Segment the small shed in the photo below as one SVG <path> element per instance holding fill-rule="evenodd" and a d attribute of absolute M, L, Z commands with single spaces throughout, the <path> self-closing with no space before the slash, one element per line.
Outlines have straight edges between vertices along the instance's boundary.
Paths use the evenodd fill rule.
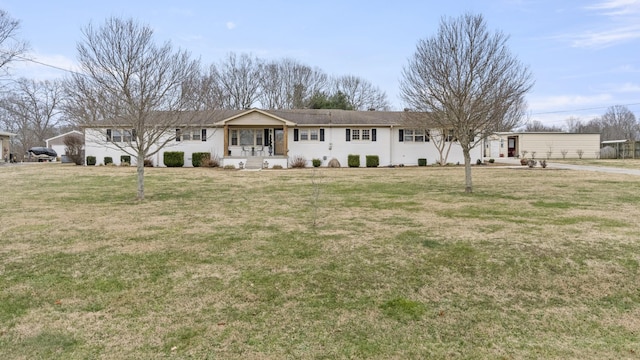
<path fill-rule="evenodd" d="M 606 153 L 612 153 L 612 158 L 626 159 L 631 158 L 633 159 L 640 158 L 640 141 L 630 140 L 609 140 L 601 142 L 601 148 L 604 149 L 610 148 L 614 150 Z"/>

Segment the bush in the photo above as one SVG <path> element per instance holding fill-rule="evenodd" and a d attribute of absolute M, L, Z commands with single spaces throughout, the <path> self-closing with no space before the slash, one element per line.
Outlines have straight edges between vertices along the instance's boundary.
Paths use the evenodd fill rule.
<path fill-rule="evenodd" d="M 289 166 L 292 168 L 302 168 L 306 167 L 306 160 L 303 156 L 299 155 L 295 155 L 290 161 Z"/>
<path fill-rule="evenodd" d="M 489 163 L 493 164 L 494 162 L 495 164 L 495 159 L 491 158 L 489 159 Z"/>
<path fill-rule="evenodd" d="M 154 166 L 153 161 L 152 159 L 144 159 L 144 163 L 143 161 L 144 167 L 152 167 Z"/>
<path fill-rule="evenodd" d="M 482 165 L 483 163 L 481 159 L 477 159 L 476 164 L 477 165 Z"/>
<path fill-rule="evenodd" d="M 87 156 L 86 159 L 86 164 L 89 166 L 95 166 L 96 164 L 96 157 L 94 156 Z"/>
<path fill-rule="evenodd" d="M 83 157 L 83 152 L 84 140 L 82 136 L 76 134 L 72 134 L 64 137 L 63 141 L 68 158 L 72 161 L 77 165 L 82 165 L 83 160 L 82 155 Z"/>
<path fill-rule="evenodd" d="M 320 159 L 312 159 L 312 163 L 313 167 L 320 167 L 322 162 Z"/>
<path fill-rule="evenodd" d="M 350 154 L 348 156 L 348 167 L 360 167 L 360 155 Z"/>
<path fill-rule="evenodd" d="M 180 152 L 176 151 L 174 152 L 165 152 L 164 155 L 164 165 L 168 167 L 180 167 L 184 166 L 184 152 Z"/>
<path fill-rule="evenodd" d="M 228 164 L 224 166 L 224 169 L 234 169 L 236 168 L 235 165 L 231 164 Z"/>
<path fill-rule="evenodd" d="M 205 166 L 204 162 L 206 162 L 211 158 L 210 153 L 206 152 L 196 152 L 192 154 L 192 163 L 193 167 L 198 167 Z"/>
<path fill-rule="evenodd" d="M 528 160 L 527 164 L 529 168 L 533 168 L 537 165 L 537 161 L 532 159 Z"/>
<path fill-rule="evenodd" d="M 418 161 L 418 166 L 427 166 L 427 159 L 425 158 L 419 158 Z"/>
<path fill-rule="evenodd" d="M 366 167 L 378 167 L 379 165 L 379 156 L 377 155 L 367 155 L 365 156 L 366 162 Z"/>
<path fill-rule="evenodd" d="M 121 166 L 124 163 L 131 164 L 131 156 L 127 155 L 122 155 L 120 156 L 120 160 Z"/>
<path fill-rule="evenodd" d="M 547 167 L 547 163 L 546 160 L 542 160 L 541 159 L 540 164 L 542 168 L 546 168 Z"/>
<path fill-rule="evenodd" d="M 274 165 L 273 164 L 272 169 L 282 169 L 282 166 L 278 164 Z"/>
<path fill-rule="evenodd" d="M 112 157 L 105 157 L 104 160 L 104 165 L 108 165 L 113 163 L 113 161 Z"/>
<path fill-rule="evenodd" d="M 340 162 L 335 158 L 332 158 L 329 162 L 327 166 L 330 168 L 340 168 L 341 166 Z"/>
<path fill-rule="evenodd" d="M 203 167 L 219 167 L 220 165 L 220 160 L 218 156 L 213 156 L 213 157 L 205 159 L 203 159 L 202 164 Z"/>

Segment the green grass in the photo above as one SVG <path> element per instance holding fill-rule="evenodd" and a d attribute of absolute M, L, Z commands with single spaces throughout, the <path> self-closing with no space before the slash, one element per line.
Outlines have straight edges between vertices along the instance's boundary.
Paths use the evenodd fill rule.
<path fill-rule="evenodd" d="M 247 172 L 207 169 L 147 169 L 145 202 L 135 201 L 135 168 L 82 167 L 41 164 L 0 168 L 0 351 L 3 359 L 168 358 L 280 359 L 285 358 L 343 359 L 352 358 L 579 358 L 583 359 L 634 358 L 640 351 L 640 288 L 637 280 L 640 274 L 640 205 L 636 200 L 640 177 L 568 171 L 527 171 L 497 167 L 474 168 L 474 194 L 463 193 L 463 168 L 330 169 Z"/>

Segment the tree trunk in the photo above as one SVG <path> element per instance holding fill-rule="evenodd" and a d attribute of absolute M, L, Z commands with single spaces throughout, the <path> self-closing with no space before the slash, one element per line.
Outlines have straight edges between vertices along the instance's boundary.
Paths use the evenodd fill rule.
<path fill-rule="evenodd" d="M 470 151 L 469 149 L 463 148 L 463 152 L 465 165 L 465 193 L 472 193 L 472 181 L 471 164 Z"/>
<path fill-rule="evenodd" d="M 144 199 L 144 154 L 142 154 L 138 153 L 137 160 L 137 200 L 141 201 L 142 200 Z"/>

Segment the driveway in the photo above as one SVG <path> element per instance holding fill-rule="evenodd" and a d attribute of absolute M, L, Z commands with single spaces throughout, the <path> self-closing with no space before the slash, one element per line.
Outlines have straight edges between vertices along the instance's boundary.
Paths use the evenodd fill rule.
<path fill-rule="evenodd" d="M 547 168 L 565 169 L 583 171 L 588 171 L 608 173 L 621 174 L 633 175 L 640 176 L 640 170 L 636 169 L 627 169 L 621 168 L 600 166 L 582 165 L 569 164 L 557 163 L 547 161 Z M 495 161 L 498 163 L 504 163 L 512 165 L 522 166 L 519 159 L 500 159 Z"/>

